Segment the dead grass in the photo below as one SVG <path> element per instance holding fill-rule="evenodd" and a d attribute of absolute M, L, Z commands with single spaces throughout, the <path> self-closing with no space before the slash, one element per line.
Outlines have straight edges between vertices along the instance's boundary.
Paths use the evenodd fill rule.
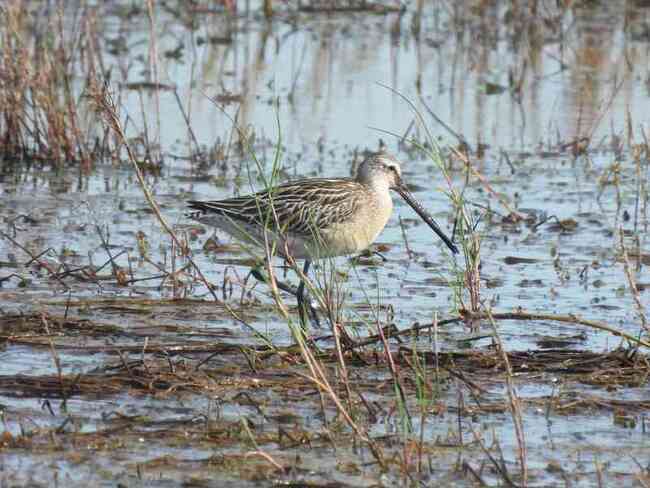
<path fill-rule="evenodd" d="M 391 391 L 397 368 L 411 368 L 416 356 L 424 368 L 438 367 L 446 381 L 452 378 L 460 379 L 470 390 L 482 395 L 496 384 L 504 382 L 494 374 L 506 372 L 506 363 L 519 382 L 551 376 L 565 384 L 602 386 L 614 390 L 625 387 L 643 387 L 650 378 L 650 356 L 637 351 L 618 350 L 602 353 L 569 349 L 558 349 L 535 351 L 509 351 L 475 350 L 432 353 L 397 344 L 390 346 L 390 355 L 378 356 L 374 348 L 343 352 L 334 344 L 330 347 L 321 347 L 317 355 L 297 345 L 273 349 L 220 341 L 217 336 L 202 340 L 163 342 L 143 339 L 120 326 L 96 323 L 88 319 L 66 318 L 49 314 L 3 316 L 0 320 L 0 344 L 19 344 L 47 348 L 55 338 L 54 347 L 61 351 L 73 351 L 77 354 L 95 354 L 102 352 L 117 358 L 117 362 L 101 366 L 86 375 L 63 375 L 65 394 L 84 395 L 114 395 L 128 391 L 153 394 L 190 392 L 196 394 L 225 389 L 244 392 L 249 388 L 295 388 L 309 390 L 323 382 L 330 369 L 344 361 L 349 372 L 348 384 L 339 383 L 340 392 L 348 399 L 351 391 L 359 389 L 367 394 Z M 36 376 L 32 377 L 5 375 L 0 377 L 0 388 L 6 393 L 19 392 L 23 395 L 55 397 L 62 394 L 58 376 Z M 384 380 L 369 383 L 363 370 L 383 370 L 392 361 L 392 365 Z M 81 338 L 99 338 L 109 336 L 116 340 L 111 344 L 84 346 L 79 344 Z M 415 383 L 408 375 L 402 375 L 398 382 L 406 394 L 413 395 Z M 135 336 L 141 340 L 138 346 L 128 341 Z M 130 359 L 130 353 L 139 356 L 136 360 Z M 162 353 L 166 359 L 155 358 Z"/>
<path fill-rule="evenodd" d="M 188 406 L 217 400 L 217 411 L 201 413 L 193 406 L 185 416 L 130 415 L 118 407 L 102 412 L 102 427 L 84 433 L 67 420 L 53 428 L 24 425 L 21 434 L 6 432 L 0 438 L 0 450 L 23 450 L 45 454 L 69 445 L 83 457 L 84 449 L 99 450 L 125 449 L 145 441 L 152 445 L 220 449 L 213 456 L 184 458 L 176 456 L 152 458 L 137 469 L 177 470 L 190 465 L 225 473 L 231 472 L 241 479 L 261 479 L 293 473 L 295 459 L 288 455 L 286 449 L 307 449 L 316 456 L 322 450 L 353 450 L 364 444 L 377 470 L 414 479 L 431 474 L 431 462 L 447 449 L 476 458 L 477 448 L 514 485 L 520 478 L 507 464 L 497 442 L 490 444 L 484 434 L 474 430 L 475 440 L 459 442 L 463 429 L 444 438 L 401 434 L 369 435 L 378 425 L 378 419 L 399 425 L 402 407 L 417 412 L 422 390 L 439 391 L 421 411 L 422 421 L 436 423 L 446 416 L 475 419 L 512 411 L 512 400 L 490 392 L 507 388 L 509 382 L 532 385 L 552 379 L 560 387 L 549 395 L 516 395 L 518 416 L 545 410 L 548 416 L 572 416 L 595 412 L 609 412 L 620 426 L 634 426 L 650 408 L 650 401 L 629 399 L 616 393 L 619 388 L 647 386 L 650 375 L 649 355 L 618 350 L 603 354 L 579 350 L 511 351 L 489 349 L 442 352 L 404 346 L 385 336 L 380 350 L 371 345 L 346 351 L 333 342 L 315 349 L 307 343 L 272 348 L 224 342 L 217 337 L 165 343 L 152 337 L 132 343 L 131 329 L 89 320 L 42 313 L 0 317 L 0 347 L 16 344 L 50 350 L 58 365 L 58 374 L 0 375 L 0 392 L 7 398 L 38 399 L 46 410 L 69 409 L 73 399 L 92 405 L 113 405 L 117 401 L 132 404 L 141 400 L 180 400 Z M 96 357 L 96 367 L 77 373 L 65 372 L 69 358 Z M 483 479 L 485 472 L 471 463 L 464 467 L 470 479 Z M 350 457 L 346 469 L 367 469 L 361 458 Z M 241 411 L 236 420 L 221 417 L 223 408 Z M 108 341 L 103 345 L 83 346 L 88 339 Z M 607 388 L 601 395 L 583 385 Z M 343 382 L 339 377 L 342 362 L 347 373 Z M 455 390 L 464 399 L 456 403 Z M 423 383 L 412 372 L 425 379 Z"/>
<path fill-rule="evenodd" d="M 0 21 L 0 36 L 3 46 L 0 62 L 0 157 L 9 160 L 36 160 L 57 165 L 76 162 L 87 169 L 108 150 L 108 141 L 102 138 L 102 132 L 98 129 L 96 117 L 87 111 L 83 96 L 84 86 L 83 77 L 94 73 L 94 22 L 92 10 L 77 12 L 78 31 L 66 32 L 64 27 L 65 3 L 59 3 L 57 8 L 47 9 L 47 14 L 33 15 L 21 0 L 10 0 L 2 8 L 3 21 Z"/>

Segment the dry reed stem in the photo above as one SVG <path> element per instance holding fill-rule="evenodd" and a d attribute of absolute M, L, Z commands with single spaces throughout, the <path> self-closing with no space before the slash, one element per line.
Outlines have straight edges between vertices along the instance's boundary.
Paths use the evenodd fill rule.
<path fill-rule="evenodd" d="M 469 294 L 470 300 L 470 309 L 472 313 L 479 312 L 480 308 L 480 294 L 481 286 L 480 278 L 481 260 L 480 256 L 481 242 L 480 236 L 476 232 L 472 232 L 469 237 L 469 242 L 465 247 L 464 259 L 466 263 L 465 280 Z"/>
<path fill-rule="evenodd" d="M 168 234 L 178 248 L 180 248 L 197 273 L 199 277 L 213 297 L 216 302 L 220 302 L 213 288 L 209 283 L 198 266 L 194 262 L 189 255 L 189 251 L 186 246 L 177 236 L 162 214 L 159 207 L 147 185 L 134 153 L 127 139 L 117 114 L 117 108 L 111 95 L 106 86 L 99 88 L 97 80 L 92 80 L 89 92 L 92 99 L 110 127 L 126 150 L 128 158 L 134 169 L 139 184 L 147 202 L 161 225 Z M 240 322 L 245 323 L 238 315 L 233 312 L 233 316 Z"/>
<path fill-rule="evenodd" d="M 113 100 L 106 86 L 100 90 L 96 81 L 91 83 L 90 94 L 101 113 L 105 118 L 110 129 L 112 129 L 118 139 L 126 149 L 128 158 L 134 168 L 137 179 L 149 206 L 153 211 L 162 227 L 168 234 L 174 243 L 183 253 L 217 303 L 221 303 L 213 289 L 198 266 L 189 255 L 186 245 L 176 235 L 163 216 L 145 181 L 133 151 L 127 139 L 117 115 L 117 109 Z M 223 303 L 224 308 L 230 313 L 233 318 L 248 328 L 253 330 L 248 323 L 235 312 L 229 304 Z"/>
<path fill-rule="evenodd" d="M 457 157 L 466 164 L 468 168 L 472 173 L 481 183 L 488 192 L 491 195 L 505 208 L 509 215 L 518 220 L 522 220 L 524 216 L 513 209 L 491 186 L 487 180 L 478 170 L 474 168 L 467 156 L 453 147 L 452 150 Z"/>
<path fill-rule="evenodd" d="M 267 20 L 271 20 L 273 16 L 273 9 L 272 0 L 264 0 L 264 3 L 263 8 L 265 16 Z"/>
<path fill-rule="evenodd" d="M 79 54 L 88 39 L 92 37 L 91 22 L 81 22 L 82 28 L 67 40 L 65 35 L 63 2 L 58 2 L 56 8 L 49 9 L 43 16 L 53 34 L 46 36 L 35 34 L 33 29 L 37 22 L 25 8 L 24 2 L 12 1 L 1 7 L 4 17 L 0 27 L 3 49 L 0 55 L 0 125 L 1 135 L 0 148 L 5 156 L 11 158 L 27 158 L 55 163 L 61 165 L 72 161 L 79 162 L 85 170 L 90 167 L 93 156 L 89 147 L 94 132 L 89 128 L 85 140 L 80 125 L 85 106 L 81 97 L 75 98 L 75 75 L 71 70 L 84 61 Z M 91 58 L 90 72 L 93 67 Z"/>
<path fill-rule="evenodd" d="M 650 342 L 644 340 L 623 331 L 610 326 L 604 323 L 591 320 L 583 319 L 576 315 L 561 315 L 530 313 L 523 311 L 516 312 L 496 313 L 491 314 L 492 319 L 497 320 L 553 321 L 577 325 L 583 325 L 595 329 L 604 331 L 616 336 L 622 337 L 633 343 L 650 349 Z M 490 318 L 485 314 L 473 314 L 468 311 L 462 311 L 459 316 L 441 320 L 437 322 L 437 327 L 473 320 L 485 320 Z M 428 324 L 417 324 L 407 329 L 393 333 L 390 337 L 398 337 L 407 336 L 425 330 L 431 329 L 434 325 L 432 322 Z M 376 335 L 362 340 L 349 347 L 354 349 L 376 343 L 381 340 L 380 336 Z"/>
<path fill-rule="evenodd" d="M 528 483 L 527 450 L 520 402 L 513 380 L 513 372 L 495 323 L 489 308 L 486 308 L 486 313 L 489 319 L 493 333 L 493 337 L 497 345 L 497 350 L 500 354 L 505 367 L 505 375 L 511 414 L 513 421 L 517 438 L 519 459 L 523 486 L 526 487 Z"/>
<path fill-rule="evenodd" d="M 645 309 L 642 303 L 637 285 L 631 271 L 628 254 L 624 243 L 623 234 L 623 229 L 619 227 L 619 234 L 622 257 L 623 259 L 624 269 L 628 282 L 641 323 L 642 328 L 646 333 L 650 333 L 650 328 L 648 325 Z"/>
<path fill-rule="evenodd" d="M 265 452 L 260 450 L 250 451 L 246 453 L 244 457 L 247 459 L 254 456 L 261 457 L 264 459 L 277 469 L 278 471 L 282 472 L 286 471 L 284 467 L 274 460 L 272 456 Z"/>
<path fill-rule="evenodd" d="M 52 268 L 49 263 L 40 259 L 41 255 L 46 253 L 49 249 L 37 256 L 33 255 L 29 250 L 20 244 L 14 239 L 8 235 L 1 231 L 0 232 L 0 236 L 8 240 L 15 246 L 30 256 L 30 260 L 25 266 L 29 265 L 32 262 L 36 262 L 49 273 L 51 277 L 58 281 L 67 291 L 71 288 L 61 280 L 60 274 L 53 269 Z"/>
<path fill-rule="evenodd" d="M 318 388 L 326 393 L 331 398 L 340 414 L 341 414 L 350 428 L 354 431 L 358 438 L 368 446 L 375 459 L 380 465 L 382 469 L 386 469 L 386 462 L 382 453 L 377 445 L 367 434 L 353 419 L 330 384 L 326 374 L 322 365 L 314 356 L 311 350 L 305 343 L 301 337 L 297 337 L 299 347 L 302 355 L 311 372 L 311 376 L 307 375 L 298 374 L 305 377 L 314 383 Z"/>
<path fill-rule="evenodd" d="M 332 329 L 335 340 L 335 350 L 341 378 L 345 388 L 347 397 L 348 407 L 351 408 L 352 394 L 349 379 L 348 370 L 341 345 L 340 335 L 341 325 L 335 322 L 332 322 Z"/>
<path fill-rule="evenodd" d="M 492 454 L 489 449 L 485 444 L 480 434 L 474 428 L 470 423 L 469 428 L 471 431 L 475 441 L 479 446 L 483 452 L 488 458 L 494 467 L 496 472 L 499 474 L 509 487 L 516 488 L 518 487 L 514 482 L 510 476 L 504 463 L 496 459 Z M 496 438 L 496 436 L 493 432 L 493 437 Z"/>
<path fill-rule="evenodd" d="M 241 424 L 244 430 L 255 447 L 256 451 L 250 451 L 245 454 L 245 458 L 248 458 L 254 456 L 262 457 L 264 459 L 272 465 L 281 472 L 285 471 L 282 465 L 275 461 L 271 455 L 260 449 L 251 431 L 246 419 L 242 419 Z"/>
<path fill-rule="evenodd" d="M 285 320 L 289 318 L 289 313 L 280 295 L 276 281 L 272 261 L 274 254 L 274 249 L 271 249 L 271 243 L 269 237 L 269 232 L 266 226 L 264 226 L 264 240 L 265 264 L 269 278 L 269 284 L 272 296 L 283 317 Z"/>
<path fill-rule="evenodd" d="M 393 381 L 394 386 L 397 390 L 399 394 L 399 400 L 402 404 L 407 414 L 410 426 L 411 422 L 411 418 L 406 405 L 406 399 L 397 368 L 392 356 L 391 350 L 383 330 L 378 320 L 377 322 L 378 336 L 380 337 L 382 345 L 384 349 L 384 353 L 387 360 Z"/>
<path fill-rule="evenodd" d="M 153 75 L 153 81 L 154 85 L 159 86 L 158 61 L 158 56 L 157 37 L 155 29 L 156 23 L 154 13 L 154 5 L 153 0 L 146 0 L 148 18 L 149 20 L 149 35 L 150 39 L 149 50 L 149 55 L 150 71 Z M 155 137 L 156 139 L 156 147 L 160 149 L 161 135 L 160 106 L 160 90 L 154 90 L 154 95 L 156 107 L 156 124 L 157 124 Z M 161 155 L 160 153 L 156 155 L 156 159 L 161 159 Z"/>

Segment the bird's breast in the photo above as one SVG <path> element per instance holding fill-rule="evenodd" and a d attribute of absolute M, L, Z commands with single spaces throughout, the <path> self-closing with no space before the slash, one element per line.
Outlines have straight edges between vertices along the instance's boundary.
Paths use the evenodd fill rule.
<path fill-rule="evenodd" d="M 359 207 L 351 219 L 338 223 L 325 230 L 323 237 L 328 244 L 328 254 L 335 255 L 353 254 L 367 249 L 374 241 L 384 228 L 392 213 L 393 205 L 390 195 L 386 192 L 385 194 L 379 193 L 375 194 Z"/>

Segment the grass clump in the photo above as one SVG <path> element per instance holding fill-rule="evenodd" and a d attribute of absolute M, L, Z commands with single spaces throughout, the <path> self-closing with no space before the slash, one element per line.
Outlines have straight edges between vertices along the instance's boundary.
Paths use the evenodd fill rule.
<path fill-rule="evenodd" d="M 63 2 L 53 9 L 47 8 L 32 12 L 25 2 L 10 0 L 0 7 L 0 42 L 3 48 L 0 54 L 0 154 L 4 160 L 33 160 L 47 162 L 59 166 L 67 162 L 76 162 L 88 169 L 106 142 L 101 143 L 94 125 L 96 118 L 87 108 L 84 96 L 84 82 L 95 70 L 95 54 L 92 31 L 93 11 L 76 10 L 73 24 L 80 27 L 69 33 L 67 27 L 70 23 Z"/>

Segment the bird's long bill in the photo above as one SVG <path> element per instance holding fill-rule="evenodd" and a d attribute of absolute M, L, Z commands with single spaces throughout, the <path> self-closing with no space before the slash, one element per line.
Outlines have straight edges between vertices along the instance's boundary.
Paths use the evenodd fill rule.
<path fill-rule="evenodd" d="M 447 236 L 436 223 L 431 216 L 413 196 L 403 183 L 399 183 L 392 188 L 398 192 L 401 196 L 413 209 L 429 226 L 442 240 L 453 253 L 458 253 L 458 249 L 454 243 Z"/>

